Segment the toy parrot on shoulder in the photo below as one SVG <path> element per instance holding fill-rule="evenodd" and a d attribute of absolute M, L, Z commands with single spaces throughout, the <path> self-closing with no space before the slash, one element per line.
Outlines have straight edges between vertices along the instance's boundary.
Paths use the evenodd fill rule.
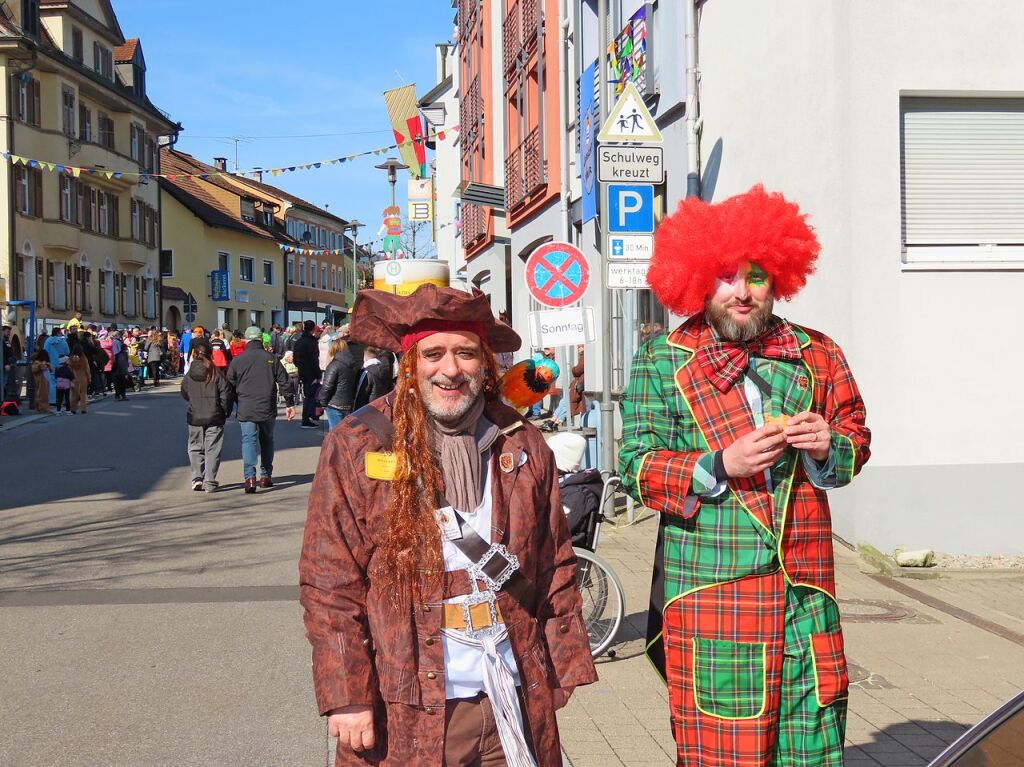
<path fill-rule="evenodd" d="M 545 358 L 539 360 L 531 359 L 521 361 L 508 370 L 500 380 L 498 386 L 500 394 L 510 406 L 522 411 L 541 401 L 549 392 L 559 375 L 559 366 L 552 360 Z"/>

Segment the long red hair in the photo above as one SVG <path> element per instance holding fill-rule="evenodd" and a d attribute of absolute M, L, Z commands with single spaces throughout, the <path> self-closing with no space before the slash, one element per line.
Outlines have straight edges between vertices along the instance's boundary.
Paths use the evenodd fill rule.
<path fill-rule="evenodd" d="M 378 545 L 378 563 L 374 577 L 385 593 L 390 593 L 396 605 L 429 593 L 439 588 L 444 570 L 440 534 L 435 515 L 445 487 L 434 444 L 434 432 L 419 390 L 417 373 L 418 343 L 402 356 L 393 404 L 394 439 L 393 448 L 397 464 L 386 528 Z M 483 397 L 496 397 L 498 367 L 490 346 L 482 339 L 482 352 L 485 374 Z"/>

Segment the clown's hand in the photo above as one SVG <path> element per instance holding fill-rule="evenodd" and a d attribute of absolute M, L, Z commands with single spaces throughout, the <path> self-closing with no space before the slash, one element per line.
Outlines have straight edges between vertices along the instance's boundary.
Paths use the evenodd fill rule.
<path fill-rule="evenodd" d="M 753 476 L 764 471 L 773 465 L 786 447 L 786 436 L 779 425 L 772 423 L 764 426 L 739 438 L 723 451 L 722 460 L 728 477 L 743 478 Z"/>
<path fill-rule="evenodd" d="M 797 449 L 806 451 L 816 461 L 821 462 L 827 460 L 831 444 L 831 430 L 828 424 L 822 416 L 816 413 L 806 411 L 793 416 L 790 421 L 785 433 L 787 443 Z"/>

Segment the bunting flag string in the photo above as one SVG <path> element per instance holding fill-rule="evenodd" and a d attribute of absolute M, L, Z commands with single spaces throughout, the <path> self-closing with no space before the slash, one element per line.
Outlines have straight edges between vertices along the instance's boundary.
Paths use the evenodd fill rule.
<path fill-rule="evenodd" d="M 301 164 L 271 168 L 262 168 L 240 171 L 219 171 L 207 173 L 153 173 L 134 171 L 114 171 L 104 168 L 74 166 L 66 163 L 55 163 L 22 156 L 6 151 L 1 155 L 5 161 L 31 168 L 66 174 L 78 178 L 82 176 L 100 176 L 110 180 L 135 179 L 142 181 L 157 178 L 164 178 L 173 182 L 181 178 L 198 178 L 204 180 L 220 177 L 247 177 L 258 178 L 265 173 L 275 177 L 292 172 L 319 169 L 327 166 L 347 163 L 366 156 L 380 156 L 390 151 L 422 141 L 438 140 L 445 141 L 450 135 L 460 132 L 460 126 L 455 126 L 451 129 L 438 131 L 422 139 L 406 139 L 400 134 L 396 134 L 396 138 L 403 139 L 397 143 L 340 157 Z"/>
<path fill-rule="evenodd" d="M 326 256 L 346 256 L 346 249 L 334 249 L 312 248 L 291 245 L 279 242 L 277 244 L 281 252 L 307 256 L 321 257 Z M 385 238 L 382 236 L 365 243 L 358 243 L 358 248 L 365 251 L 383 243 Z M 454 225 L 458 232 L 461 228 L 461 220 L 455 219 L 437 225 L 436 229 L 441 230 Z"/>

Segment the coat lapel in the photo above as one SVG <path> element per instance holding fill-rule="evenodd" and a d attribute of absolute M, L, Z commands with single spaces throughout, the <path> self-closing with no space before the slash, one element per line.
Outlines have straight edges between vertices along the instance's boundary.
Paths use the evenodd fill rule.
<path fill-rule="evenodd" d="M 692 352 L 689 360 L 676 371 L 676 384 L 710 450 L 723 450 L 738 438 L 754 430 L 755 425 L 747 402 L 741 391 L 742 384 L 737 383 L 724 393 L 717 390 L 694 360 L 696 350 L 710 339 L 710 330 L 701 319 L 692 319 L 668 337 L 669 344 Z M 770 534 L 773 530 L 771 500 L 763 474 L 748 478 L 729 479 L 729 487 L 740 503 L 758 525 Z"/>
<path fill-rule="evenodd" d="M 523 420 L 514 410 L 498 403 L 490 403 L 484 413 L 499 428 L 500 434 L 491 448 L 490 469 L 492 476 L 492 542 L 503 542 L 509 526 L 509 510 L 506 500 L 512 498 L 515 485 L 520 473 L 524 449 L 518 434 L 523 425 Z"/>

